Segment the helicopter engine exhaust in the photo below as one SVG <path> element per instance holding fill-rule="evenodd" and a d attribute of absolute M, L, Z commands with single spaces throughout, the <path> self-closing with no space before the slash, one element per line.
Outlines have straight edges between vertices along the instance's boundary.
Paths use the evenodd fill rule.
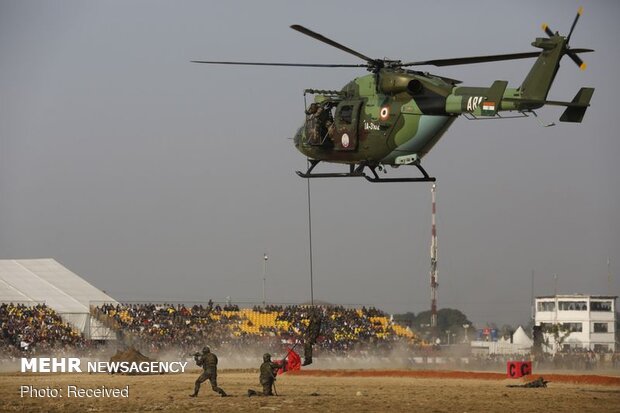
<path fill-rule="evenodd" d="M 410 81 L 407 85 L 407 91 L 410 95 L 414 96 L 419 94 L 423 92 L 424 87 L 421 81 L 415 79 Z"/>

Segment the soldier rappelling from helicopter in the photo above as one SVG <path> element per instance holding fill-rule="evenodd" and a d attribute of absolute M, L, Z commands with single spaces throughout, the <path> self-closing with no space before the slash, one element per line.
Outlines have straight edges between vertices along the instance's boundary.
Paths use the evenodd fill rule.
<path fill-rule="evenodd" d="M 307 366 L 313 362 L 313 347 L 316 343 L 320 335 L 321 331 L 322 317 L 321 312 L 318 308 L 313 308 L 310 313 L 309 322 L 308 326 L 305 333 L 304 342 L 304 361 L 302 366 Z"/>
<path fill-rule="evenodd" d="M 321 102 L 312 102 L 306 111 L 306 134 L 308 144 L 318 146 L 330 146 L 332 142 L 330 134 L 333 123 L 333 116 L 331 112 L 332 106 L 330 102 L 325 101 Z"/>

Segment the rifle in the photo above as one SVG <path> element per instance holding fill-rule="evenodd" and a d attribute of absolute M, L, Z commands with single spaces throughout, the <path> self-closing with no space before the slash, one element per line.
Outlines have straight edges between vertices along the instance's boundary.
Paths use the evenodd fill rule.
<path fill-rule="evenodd" d="M 202 354 L 201 352 L 198 352 L 191 354 L 193 356 L 194 360 L 199 367 L 203 367 Z"/>

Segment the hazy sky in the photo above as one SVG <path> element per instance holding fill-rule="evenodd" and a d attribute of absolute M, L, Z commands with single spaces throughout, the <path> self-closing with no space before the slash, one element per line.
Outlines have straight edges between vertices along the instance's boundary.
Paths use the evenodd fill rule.
<path fill-rule="evenodd" d="M 620 3 L 613 1 L 469 1 L 309 2 L 275 1 L 54 1 L 0 1 L 0 258 L 54 258 L 118 300 L 223 301 L 227 295 L 237 302 L 262 302 L 263 252 L 268 252 L 267 300 L 294 304 L 310 298 L 306 181 L 293 174 L 307 163 L 290 140 L 303 121 L 304 88 L 338 89 L 355 77 L 367 74 L 361 69 L 262 68 L 197 65 L 191 59 L 341 63 L 359 63 L 354 57 L 289 29 L 290 24 L 301 24 L 369 56 L 414 60 L 529 51 L 534 38 L 543 36 L 541 22 L 566 35 L 579 5 L 585 9 L 571 40 L 572 47 L 594 48 L 597 52 L 582 55 L 589 68 L 583 73 L 566 57 L 548 98 L 570 101 L 582 85 L 597 88 L 582 124 L 558 123 L 562 108 L 542 108 L 539 117 L 558 126 L 543 128 L 536 120 L 470 121 L 460 117 L 422 163 L 438 180 L 439 306 L 462 309 L 475 323 L 526 323 L 530 314 L 531 274 L 534 270 L 536 295 L 553 294 L 555 273 L 558 293 L 620 294 L 620 137 L 618 133 Z M 391 312 L 423 311 L 429 308 L 430 184 L 372 184 L 358 178 L 311 181 L 315 298 L 336 303 L 374 305 Z M 419 69 L 462 80 L 466 86 L 490 86 L 495 79 L 508 80 L 510 88 L 520 85 L 534 59 L 444 68 L 423 67 Z M 608 256 L 611 261 L 612 289 L 608 284 Z"/>

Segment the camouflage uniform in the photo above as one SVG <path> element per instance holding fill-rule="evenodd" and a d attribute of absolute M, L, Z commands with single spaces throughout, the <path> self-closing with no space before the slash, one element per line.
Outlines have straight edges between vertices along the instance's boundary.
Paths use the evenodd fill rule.
<path fill-rule="evenodd" d="M 223 397 L 227 395 L 224 390 L 217 386 L 217 369 L 218 359 L 216 355 L 210 351 L 209 347 L 204 347 L 202 353 L 196 353 L 194 356 L 196 363 L 203 368 L 203 372 L 195 382 L 194 393 L 189 396 L 192 397 L 197 397 L 201 384 L 209 379 L 213 391 L 215 391 Z"/>
<path fill-rule="evenodd" d="M 328 145 L 333 142 L 325 139 L 330 131 L 330 128 L 333 124 L 333 119 L 331 113 L 331 107 L 327 105 L 312 103 L 306 112 L 306 135 L 308 139 L 307 141 L 310 145 L 323 146 Z"/>
<path fill-rule="evenodd" d="M 276 379 L 277 372 L 281 365 L 277 363 L 271 362 L 271 356 L 269 353 L 265 353 L 263 357 L 263 362 L 260 367 L 260 372 L 259 381 L 263 388 L 262 393 L 258 392 L 254 390 L 248 390 L 248 396 L 273 396 L 273 386 Z"/>
<path fill-rule="evenodd" d="M 311 364 L 312 362 L 313 345 L 315 344 L 320 334 L 321 328 L 321 317 L 318 310 L 314 310 L 310 316 L 309 324 L 307 329 L 306 334 L 304 345 L 304 361 L 302 365 L 305 366 Z"/>
<path fill-rule="evenodd" d="M 542 376 L 537 379 L 521 385 L 507 385 L 507 387 L 513 387 L 532 388 L 546 388 L 549 381 L 544 380 Z"/>
<path fill-rule="evenodd" d="M 321 139 L 320 134 L 320 127 L 318 117 L 319 106 L 315 103 L 312 103 L 306 112 L 306 131 L 308 139 L 308 143 L 312 145 L 318 145 Z"/>

